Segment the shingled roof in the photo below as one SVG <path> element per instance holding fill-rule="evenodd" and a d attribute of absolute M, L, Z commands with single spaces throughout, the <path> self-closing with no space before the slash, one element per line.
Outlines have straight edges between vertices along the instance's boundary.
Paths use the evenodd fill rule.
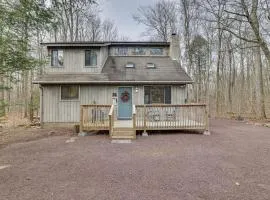
<path fill-rule="evenodd" d="M 150 81 L 157 82 L 161 81 L 190 83 L 192 80 L 181 67 L 178 62 L 174 61 L 169 57 L 140 56 L 140 57 L 136 56 L 130 57 L 132 56 L 124 56 L 120 57 L 109 57 L 106 62 L 103 68 L 102 73 L 108 74 L 109 81 L 134 81 L 138 82 L 143 81 Z M 129 63 L 134 64 L 134 68 L 127 68 L 125 65 Z M 147 67 L 148 64 L 154 64 L 154 68 Z"/>
<path fill-rule="evenodd" d="M 100 74 L 91 74 L 87 73 L 73 74 L 51 74 L 43 75 L 35 80 L 34 83 L 45 84 L 53 84 L 84 83 L 107 84 L 123 84 L 142 83 L 157 84 L 161 83 L 166 84 L 181 84 L 192 83 L 191 79 L 181 67 L 178 62 L 174 61 L 169 57 L 160 57 L 146 56 L 142 57 L 134 56 L 120 56 L 115 57 L 109 56 Z M 134 68 L 127 68 L 125 65 L 129 63 L 134 64 Z M 147 67 L 148 63 L 154 64 L 154 68 Z"/>

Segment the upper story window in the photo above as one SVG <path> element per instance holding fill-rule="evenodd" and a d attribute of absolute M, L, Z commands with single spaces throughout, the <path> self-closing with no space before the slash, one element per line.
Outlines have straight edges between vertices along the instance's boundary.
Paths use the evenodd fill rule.
<path fill-rule="evenodd" d="M 79 86 L 77 85 L 62 85 L 61 88 L 61 100 L 78 100 L 79 98 Z"/>
<path fill-rule="evenodd" d="M 64 50 L 52 50 L 51 53 L 51 66 L 56 67 L 63 67 L 64 62 L 63 51 Z"/>
<path fill-rule="evenodd" d="M 135 55 L 145 55 L 146 53 L 146 49 L 141 47 L 137 47 L 133 49 L 132 54 Z"/>
<path fill-rule="evenodd" d="M 150 54 L 153 55 L 163 55 L 163 48 L 151 48 L 150 50 Z"/>
<path fill-rule="evenodd" d="M 115 53 L 117 55 L 124 56 L 128 55 L 128 48 L 126 47 L 118 47 L 120 48 L 116 48 Z"/>
<path fill-rule="evenodd" d="M 97 53 L 95 51 L 91 50 L 86 50 L 85 53 L 85 66 L 90 66 L 88 67 L 92 66 L 96 66 L 97 64 Z"/>

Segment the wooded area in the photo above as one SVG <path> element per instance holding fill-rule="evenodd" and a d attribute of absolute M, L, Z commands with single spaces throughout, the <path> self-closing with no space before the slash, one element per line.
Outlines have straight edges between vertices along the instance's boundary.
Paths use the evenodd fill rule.
<path fill-rule="evenodd" d="M 191 1 L 187 0 L 171 1 L 162 0 L 154 5 L 140 7 L 133 17 L 138 22 L 147 26 L 146 35 L 151 34 L 152 38 L 169 41 L 171 33 L 177 33 L 181 36 L 180 39 L 181 53 L 180 57 L 181 63 L 195 82 L 190 89 L 189 96 L 189 101 L 196 102 L 207 102 L 210 106 L 210 114 L 217 116 L 233 117 L 241 118 L 246 117 L 264 119 L 270 116 L 270 49 L 269 45 L 270 39 L 270 2 L 266 0 L 200 0 Z"/>
<path fill-rule="evenodd" d="M 246 117 L 264 119 L 270 116 L 270 4 L 268 0 L 181 0 L 169 1 L 161 0 L 153 5 L 139 7 L 136 13 L 130 13 L 135 21 L 146 26 L 146 30 L 142 35 L 142 39 L 169 41 L 172 33 L 179 33 L 181 53 L 179 57 L 182 67 L 186 69 L 195 82 L 189 89 L 189 102 L 207 102 L 210 106 L 211 116 L 228 117 L 234 116 L 240 118 Z M 42 73 L 42 67 L 48 60 L 40 43 L 44 42 L 77 41 L 103 41 L 128 40 L 129 38 L 118 32 L 117 24 L 109 19 L 101 20 L 102 9 L 98 0 L 0 0 L 0 113 L 2 120 L 7 116 L 12 117 L 13 125 L 17 119 L 26 119 L 33 122 L 39 114 L 39 89 L 37 85 L 33 85 L 32 81 L 38 74 Z"/>

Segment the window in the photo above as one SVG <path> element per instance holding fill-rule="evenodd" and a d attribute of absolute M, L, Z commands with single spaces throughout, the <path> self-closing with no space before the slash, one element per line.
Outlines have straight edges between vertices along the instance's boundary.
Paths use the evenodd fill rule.
<path fill-rule="evenodd" d="M 61 86 L 61 100 L 78 100 L 79 98 L 79 86 L 73 85 L 64 85 L 66 86 Z"/>
<path fill-rule="evenodd" d="M 153 55 L 163 55 L 163 48 L 151 48 L 150 50 L 150 54 Z"/>
<path fill-rule="evenodd" d="M 141 47 L 137 47 L 133 49 L 132 54 L 135 55 L 145 55 L 146 53 L 146 49 Z"/>
<path fill-rule="evenodd" d="M 86 50 L 85 53 L 85 66 L 96 66 L 97 64 L 97 55 L 95 51 L 91 50 Z"/>
<path fill-rule="evenodd" d="M 51 66 L 56 67 L 62 67 L 64 63 L 63 50 L 52 50 L 51 55 Z"/>
<path fill-rule="evenodd" d="M 169 86 L 145 86 L 144 89 L 144 103 L 147 104 L 171 104 L 171 87 Z"/>
<path fill-rule="evenodd" d="M 135 66 L 135 64 L 133 63 L 127 63 L 126 66 L 126 68 L 134 68 Z"/>
<path fill-rule="evenodd" d="M 128 55 L 128 48 L 126 47 L 118 47 L 120 48 L 116 48 L 116 55 L 124 56 Z"/>
<path fill-rule="evenodd" d="M 147 63 L 146 67 L 149 68 L 155 68 L 155 64 L 153 63 Z"/>

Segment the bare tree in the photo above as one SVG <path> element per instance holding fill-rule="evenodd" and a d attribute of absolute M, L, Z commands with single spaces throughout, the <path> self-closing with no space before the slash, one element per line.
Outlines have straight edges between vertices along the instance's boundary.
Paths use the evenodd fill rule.
<path fill-rule="evenodd" d="M 108 19 L 107 19 L 103 21 L 102 26 L 102 40 L 105 41 L 116 41 L 118 38 L 118 30 L 113 21 L 111 21 Z"/>
<path fill-rule="evenodd" d="M 170 39 L 170 35 L 173 33 L 177 32 L 176 25 L 177 22 L 176 9 L 175 3 L 170 1 L 160 0 L 155 5 L 151 6 L 143 6 L 139 7 L 137 13 L 133 15 L 133 19 L 139 23 L 140 24 L 144 24 L 147 28 L 145 34 L 153 37 L 157 37 L 158 39 L 163 41 L 167 41 Z"/>
<path fill-rule="evenodd" d="M 75 41 L 79 40 L 79 36 L 80 28 L 82 28 L 81 23 L 79 23 L 85 19 L 83 18 L 88 18 L 93 16 L 91 12 L 92 10 L 93 12 L 92 6 L 96 6 L 97 2 L 96 0 L 52 0 L 52 10 L 54 11 L 55 15 L 55 22 L 53 27 L 55 36 L 55 41 L 57 38 L 57 32 L 61 37 L 62 35 L 62 40 L 67 41 L 67 40 L 71 41 Z"/>

